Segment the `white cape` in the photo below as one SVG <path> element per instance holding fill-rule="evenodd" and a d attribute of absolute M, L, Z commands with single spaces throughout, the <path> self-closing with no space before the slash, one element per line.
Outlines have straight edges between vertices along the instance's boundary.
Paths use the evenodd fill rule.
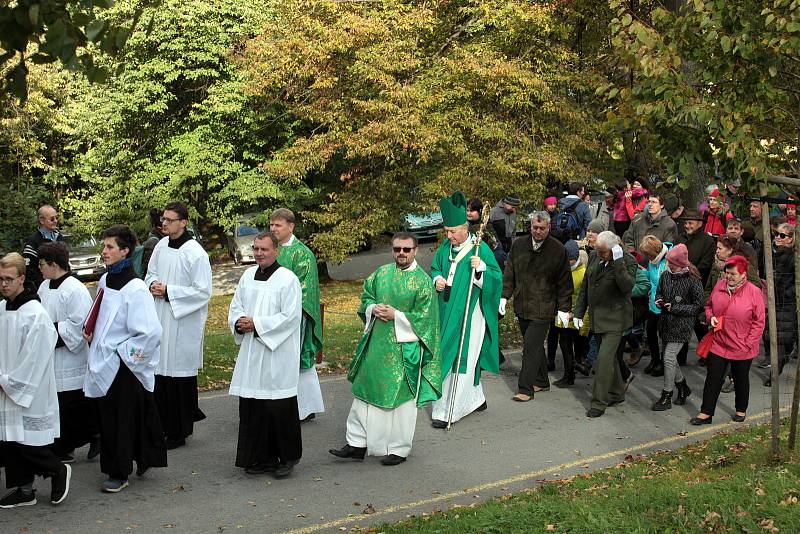
<path fill-rule="evenodd" d="M 88 359 L 88 345 L 82 335 L 83 324 L 92 304 L 92 298 L 86 286 L 75 277 L 69 276 L 55 289 L 50 289 L 50 280 L 44 280 L 38 290 L 39 297 L 52 322 L 56 323 L 58 332 L 65 345 L 55 349 L 54 366 L 57 392 L 83 389 Z"/>
<path fill-rule="evenodd" d="M 177 249 L 168 247 L 169 237 L 164 237 L 157 244 L 150 259 L 145 283 L 148 289 L 153 282 L 161 282 L 167 285 L 168 302 L 161 298 L 154 299 L 157 313 L 163 329 L 159 364 L 156 370 L 157 375 L 176 377 L 185 377 L 196 376 L 198 371 L 203 365 L 203 352 L 204 330 L 208 313 L 208 305 L 212 290 L 212 274 L 208 255 L 199 243 L 192 238 Z"/>
<path fill-rule="evenodd" d="M 109 289 L 106 285 L 106 275 L 102 276 L 97 288 L 105 290 L 89 352 L 89 363 L 84 385 L 84 390 L 87 397 L 101 397 L 106 394 L 118 372 L 121 360 L 130 369 L 147 391 L 152 392 L 154 388 L 155 374 L 160 355 L 160 342 L 162 329 L 156 313 L 152 297 L 143 281 L 137 278 L 130 281 L 120 290 Z"/>
<path fill-rule="evenodd" d="M 0 301 L 0 442 L 16 442 L 32 446 L 42 446 L 50 444 L 60 435 L 59 411 L 53 362 L 57 334 L 52 322 L 40 302 L 32 300 L 22 305 L 18 310 L 6 311 L 6 301 Z"/>
<path fill-rule="evenodd" d="M 245 271 L 239 282 L 229 310 L 229 322 L 235 341 L 240 347 L 235 366 L 229 393 L 236 396 L 259 399 L 279 399 L 297 396 L 300 359 L 300 330 L 302 310 L 302 293 L 298 278 L 288 269 L 279 267 L 267 281 L 256 281 L 254 277 L 259 266 L 254 266 Z M 253 317 L 258 338 L 253 333 L 237 334 L 235 326 L 236 321 L 243 316 Z"/>

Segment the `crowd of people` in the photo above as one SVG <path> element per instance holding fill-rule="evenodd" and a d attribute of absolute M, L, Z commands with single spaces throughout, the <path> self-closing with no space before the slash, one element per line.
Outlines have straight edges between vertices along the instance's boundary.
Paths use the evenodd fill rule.
<path fill-rule="evenodd" d="M 385 466 L 401 465 L 410 454 L 419 408 L 431 404 L 431 426 L 443 429 L 488 406 L 481 382 L 482 372 L 497 373 L 505 358 L 499 347 L 499 325 L 511 304 L 523 338 L 522 361 L 514 402 L 528 402 L 550 389 L 558 347 L 564 359 L 563 376 L 553 384 L 561 389 L 575 386 L 577 373 L 594 379 L 588 417 L 601 417 L 609 407 L 622 403 L 641 359 L 650 356 L 643 373 L 664 378 L 654 412 L 685 404 L 691 392 L 681 367 L 690 364 L 688 346 L 694 333 L 706 375 L 700 412 L 689 421 L 694 425 L 711 423 L 721 391 L 735 391 L 735 421 L 746 420 L 750 366 L 759 353 L 765 326 L 763 224 L 773 228 L 780 371 L 797 350 L 793 246 L 795 213 L 792 197 L 767 218 L 758 202 L 748 203 L 739 196 L 736 182 L 709 188 L 705 203 L 687 210 L 676 195 L 652 190 L 643 178 L 604 190 L 604 201 L 594 206 L 583 183 L 571 183 L 565 197 L 548 196 L 529 216 L 530 234 L 517 236 L 519 197 L 507 195 L 482 219 L 482 202 L 457 192 L 439 202 L 446 237 L 436 251 L 429 275 L 417 264 L 418 238 L 403 231 L 392 236 L 392 260 L 366 278 L 358 312 L 365 325 L 348 372 L 354 398 L 345 425 L 345 445 L 328 451 L 337 458 L 360 461 L 378 455 Z M 212 285 L 209 256 L 187 231 L 189 215 L 186 205 L 175 201 L 150 213 L 152 232 L 142 244 L 127 225 L 114 225 L 103 232 L 102 258 L 107 267 L 94 296 L 70 273 L 69 254 L 58 231 L 58 215 L 50 205 L 39 209 L 39 228 L 20 254 L 10 253 L 0 259 L 0 333 L 6 341 L 0 348 L 0 460 L 10 492 L 0 499 L 0 509 L 36 504 L 34 475 L 52 478 L 51 503 L 60 504 L 68 495 L 75 449 L 89 444 L 88 459 L 99 457 L 103 492 L 117 493 L 129 485 L 129 476 L 167 465 L 167 451 L 184 446 L 203 414 L 198 405 L 197 374 L 203 363 L 203 337 Z M 227 321 L 239 349 L 228 393 L 239 398 L 239 431 L 234 465 L 253 475 L 289 476 L 302 456 L 301 424 L 325 410 L 315 364 L 323 343 L 317 263 L 312 251 L 294 235 L 295 215 L 284 207 L 271 212 L 269 229 L 257 234 L 252 248 L 256 264 L 243 272 L 230 305 Z"/>

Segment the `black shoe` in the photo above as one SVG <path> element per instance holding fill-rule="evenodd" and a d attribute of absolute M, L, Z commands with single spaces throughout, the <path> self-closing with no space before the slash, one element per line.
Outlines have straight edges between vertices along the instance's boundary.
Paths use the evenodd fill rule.
<path fill-rule="evenodd" d="M 581 362 L 576 362 L 574 365 L 575 370 L 577 371 L 584 376 L 589 376 L 589 375 L 591 371 L 590 369 L 585 363 Z"/>
<path fill-rule="evenodd" d="M 87 454 L 87 460 L 92 460 L 98 456 L 101 452 L 101 444 L 99 436 L 93 436 L 90 442 L 89 450 Z"/>
<path fill-rule="evenodd" d="M 315 419 L 315 413 L 312 413 L 308 415 L 308 416 L 301 420 L 301 424 L 303 422 L 307 422 Z"/>
<path fill-rule="evenodd" d="M 280 479 L 288 477 L 293 471 L 294 466 L 296 462 L 287 462 L 283 463 L 280 463 L 277 467 L 274 472 L 274 478 Z"/>
<path fill-rule="evenodd" d="M 447 427 L 447 423 L 448 422 L 440 420 L 434 419 L 432 421 L 432 427 L 435 428 L 439 429 L 443 429 Z"/>
<path fill-rule="evenodd" d="M 480 406 L 475 409 L 476 412 L 480 412 L 485 411 L 488 407 L 487 403 L 485 400 Z"/>
<path fill-rule="evenodd" d="M 707 366 L 707 359 L 703 358 L 702 358 L 698 360 L 698 366 L 705 367 Z"/>
<path fill-rule="evenodd" d="M 65 464 L 73 463 L 75 460 L 72 454 L 67 453 L 63 453 L 61 454 L 56 454 L 57 457 L 59 461 Z"/>
<path fill-rule="evenodd" d="M 733 422 L 744 422 L 746 418 L 746 416 L 739 415 L 735 413 L 734 413 L 731 418 Z"/>
<path fill-rule="evenodd" d="M 265 462 L 261 462 L 253 464 L 245 468 L 245 472 L 248 474 L 258 475 L 257 474 L 271 473 L 276 471 L 279 465 L 277 458 L 273 458 L 272 460 L 268 460 Z"/>
<path fill-rule="evenodd" d="M 652 357 L 649 363 L 643 371 L 644 373 L 649 375 L 652 371 L 655 366 L 656 366 L 656 362 Z"/>
<path fill-rule="evenodd" d="M 696 426 L 710 424 L 712 423 L 712 417 L 705 418 L 693 417 L 694 418 L 690 419 L 690 424 Z"/>
<path fill-rule="evenodd" d="M 59 504 L 64 501 L 69 491 L 72 469 L 70 465 L 65 464 L 60 473 L 52 478 L 51 483 L 51 503 L 55 505 Z"/>
<path fill-rule="evenodd" d="M 34 490 L 29 494 L 24 494 L 20 488 L 16 488 L 8 493 L 0 499 L 0 508 L 6 509 L 24 506 L 31 506 L 37 504 L 37 501 Z"/>
<path fill-rule="evenodd" d="M 556 370 L 556 366 L 554 362 L 548 362 L 547 367 L 548 372 L 553 372 Z"/>
<path fill-rule="evenodd" d="M 608 407 L 611 407 L 619 405 L 624 403 L 625 402 L 624 398 L 622 399 L 620 399 L 611 401 L 608 403 Z"/>
<path fill-rule="evenodd" d="M 559 388 L 569 388 L 573 386 L 574 386 L 574 376 L 571 380 L 567 377 L 564 377 L 554 383 L 555 386 Z"/>
<path fill-rule="evenodd" d="M 652 407 L 652 411 L 663 411 L 671 409 L 672 405 L 672 401 L 671 401 L 673 393 L 672 391 L 666 391 L 662 390 L 661 395 L 658 401 L 656 401 Z"/>
<path fill-rule="evenodd" d="M 596 408 L 591 408 L 586 412 L 586 416 L 590 418 L 597 418 L 603 415 L 605 413 L 604 412 Z"/>
<path fill-rule="evenodd" d="M 363 460 L 365 456 L 366 451 L 366 447 L 354 447 L 348 444 L 340 449 L 329 449 L 329 453 L 337 457 L 342 458 L 348 458 L 359 461 Z"/>
<path fill-rule="evenodd" d="M 393 466 L 398 465 L 406 461 L 407 458 L 392 454 L 389 454 L 381 459 L 381 463 L 386 466 Z"/>
<path fill-rule="evenodd" d="M 659 363 L 651 369 L 651 371 L 650 375 L 654 377 L 661 377 L 664 375 L 664 371 L 663 364 Z"/>
<path fill-rule="evenodd" d="M 184 446 L 186 442 L 184 438 L 180 438 L 176 439 L 167 437 L 165 441 L 166 449 L 171 450 Z"/>
<path fill-rule="evenodd" d="M 675 384 L 677 393 L 674 403 L 676 405 L 685 405 L 687 397 L 691 395 L 691 391 L 685 379 Z"/>
<path fill-rule="evenodd" d="M 144 476 L 149 469 L 149 467 L 147 466 L 140 466 L 137 462 L 136 476 L 140 477 Z"/>

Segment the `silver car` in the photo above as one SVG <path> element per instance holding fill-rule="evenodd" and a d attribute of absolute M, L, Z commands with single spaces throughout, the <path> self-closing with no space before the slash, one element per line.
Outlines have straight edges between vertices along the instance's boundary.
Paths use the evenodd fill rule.
<path fill-rule="evenodd" d="M 77 276 L 81 281 L 98 279 L 107 270 L 100 256 L 101 247 L 100 243 L 93 237 L 65 236 L 68 249 L 69 249 L 69 260 L 70 268 Z"/>
<path fill-rule="evenodd" d="M 254 224 L 251 219 L 240 219 L 227 237 L 229 254 L 236 264 L 256 262 L 253 255 L 253 246 L 255 237 L 261 230 Z"/>

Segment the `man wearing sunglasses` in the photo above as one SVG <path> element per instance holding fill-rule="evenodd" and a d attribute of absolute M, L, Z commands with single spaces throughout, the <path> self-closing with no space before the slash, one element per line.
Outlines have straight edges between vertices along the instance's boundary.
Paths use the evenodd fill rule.
<path fill-rule="evenodd" d="M 164 236 L 156 245 L 148 262 L 145 282 L 155 302 L 155 306 L 163 331 L 161 342 L 161 355 L 156 372 L 154 393 L 166 438 L 166 449 L 174 449 L 185 445 L 186 438 L 192 434 L 194 423 L 203 420 L 205 416 L 198 406 L 197 373 L 203 365 L 203 347 L 204 331 L 212 289 L 212 275 L 208 255 L 203 248 L 187 231 L 188 209 L 182 202 L 173 202 L 166 205 L 160 219 Z"/>
<path fill-rule="evenodd" d="M 359 314 L 366 326 L 347 375 L 355 398 L 348 416 L 346 430 L 347 443 L 343 448 L 329 450 L 335 457 L 362 460 L 366 454 L 382 456 L 381 463 L 387 467 L 404 463 L 411 449 L 418 408 L 441 397 L 441 356 L 439 350 L 439 310 L 435 292 L 430 277 L 416 264 L 417 239 L 408 232 L 396 233 L 392 240 L 394 262 L 380 267 L 365 280 Z"/>
<path fill-rule="evenodd" d="M 56 210 L 51 205 L 42 205 L 37 212 L 38 228 L 36 232 L 27 239 L 24 246 L 22 254 L 26 262 L 25 285 L 26 290 L 36 293 L 43 280 L 42 272 L 39 270 L 38 257 L 38 250 L 41 245 L 48 242 L 55 242 L 65 240 L 58 230 L 59 224 L 59 217 Z"/>

